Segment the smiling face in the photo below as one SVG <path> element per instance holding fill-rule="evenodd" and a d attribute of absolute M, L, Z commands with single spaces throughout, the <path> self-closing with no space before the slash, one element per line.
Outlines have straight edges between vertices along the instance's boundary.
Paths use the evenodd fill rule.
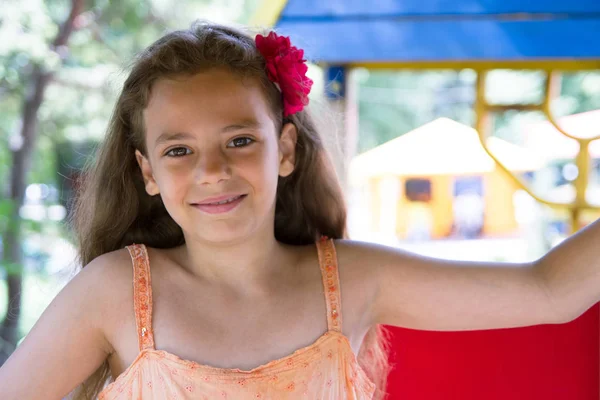
<path fill-rule="evenodd" d="M 239 76 L 222 69 L 212 69 L 197 75 L 159 80 L 153 85 L 149 102 L 143 113 L 147 153 L 144 157 L 137 149 L 136 156 L 144 177 L 146 190 L 149 195 L 160 195 L 168 212 L 182 229 L 185 235 L 212 242 L 235 241 L 253 234 L 262 229 L 272 232 L 278 176 L 287 176 L 294 170 L 294 153 L 297 132 L 293 124 L 284 125 L 279 135 L 262 91 L 257 82 L 249 79 L 242 80 Z M 240 194 L 245 195 L 234 208 L 224 212 L 215 207 L 199 207 L 206 199 L 223 196 L 231 197 Z"/>

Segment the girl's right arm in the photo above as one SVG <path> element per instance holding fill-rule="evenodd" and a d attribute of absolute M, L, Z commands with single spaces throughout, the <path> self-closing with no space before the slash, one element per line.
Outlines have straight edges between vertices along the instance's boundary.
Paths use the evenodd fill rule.
<path fill-rule="evenodd" d="M 28 400 L 43 399 L 48 400 L 61 399 L 93 373 L 98 368 L 111 352 L 112 347 L 106 338 L 102 326 L 103 316 L 110 307 L 110 284 L 106 268 L 111 268 L 110 262 L 114 257 L 103 255 L 92 261 L 84 268 L 59 292 L 15 351 L 0 369 L 0 398 L 4 400 Z"/>

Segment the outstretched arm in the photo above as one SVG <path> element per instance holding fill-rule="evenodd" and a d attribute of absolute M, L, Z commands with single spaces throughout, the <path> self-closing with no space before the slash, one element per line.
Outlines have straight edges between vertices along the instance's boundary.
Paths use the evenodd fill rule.
<path fill-rule="evenodd" d="M 529 263 L 491 263 L 450 261 L 416 255 L 396 248 L 354 241 L 342 241 L 348 256 L 364 266 L 366 279 L 374 281 L 376 292 L 371 305 L 371 322 L 424 330 L 452 331 L 493 329 L 568 322 L 579 316 L 600 299 L 600 246 L 593 243 L 600 238 L 600 222 L 595 222 L 559 245 L 539 260 Z"/>

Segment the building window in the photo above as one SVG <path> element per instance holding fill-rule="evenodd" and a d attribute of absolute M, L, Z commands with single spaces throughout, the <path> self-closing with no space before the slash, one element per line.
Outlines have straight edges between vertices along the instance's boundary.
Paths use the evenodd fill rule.
<path fill-rule="evenodd" d="M 405 194 L 406 198 L 410 201 L 421 202 L 427 202 L 431 201 L 431 181 L 428 179 L 407 179 L 405 182 Z"/>

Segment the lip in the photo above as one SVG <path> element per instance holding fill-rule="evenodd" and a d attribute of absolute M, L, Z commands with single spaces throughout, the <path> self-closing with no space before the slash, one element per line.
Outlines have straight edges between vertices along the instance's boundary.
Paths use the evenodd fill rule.
<path fill-rule="evenodd" d="M 222 201 L 233 197 L 239 196 L 243 196 L 245 194 L 241 193 L 231 193 L 229 194 L 228 194 L 216 197 L 212 197 L 204 199 L 197 203 L 192 204 L 195 205 L 206 205 L 206 203 L 210 203 Z"/>
<path fill-rule="evenodd" d="M 244 194 L 241 197 L 234 201 L 229 203 L 217 205 L 197 204 L 192 204 L 192 206 L 206 213 L 211 214 L 221 214 L 229 212 L 233 210 L 238 207 L 238 205 L 248 196 Z M 222 200 L 224 200 L 235 196 L 228 195 L 230 196 L 221 197 Z M 218 200 L 210 200 L 213 201 L 220 201 Z"/>

